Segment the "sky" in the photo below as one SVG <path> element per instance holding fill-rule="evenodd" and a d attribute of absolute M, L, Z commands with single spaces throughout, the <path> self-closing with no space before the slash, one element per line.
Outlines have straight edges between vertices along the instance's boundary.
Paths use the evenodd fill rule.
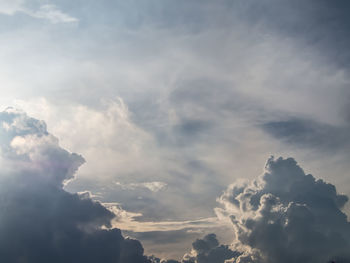
<path fill-rule="evenodd" d="M 0 0 L 0 161 L 2 165 L 0 195 L 2 210 L 10 212 L 0 217 L 0 240 L 8 262 L 66 262 L 70 260 L 81 262 L 140 262 L 225 263 L 322 262 L 350 262 L 350 227 L 347 217 L 350 213 L 347 197 L 350 193 L 350 100 L 349 3 L 345 0 L 260 0 L 147 0 L 143 1 L 127 0 Z M 46 243 L 43 255 L 37 250 Z"/>

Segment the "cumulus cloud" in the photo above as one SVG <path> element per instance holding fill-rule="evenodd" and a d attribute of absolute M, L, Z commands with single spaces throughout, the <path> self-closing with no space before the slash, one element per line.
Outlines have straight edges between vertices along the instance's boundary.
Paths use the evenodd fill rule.
<path fill-rule="evenodd" d="M 18 13 L 22 13 L 30 16 L 34 18 L 43 19 L 47 20 L 54 24 L 59 23 L 66 23 L 77 22 L 78 19 L 67 14 L 61 11 L 56 5 L 50 4 L 41 5 L 38 9 L 33 9 L 26 7 L 26 0 L 0 0 L 0 14 L 11 15 Z"/>
<path fill-rule="evenodd" d="M 47 132 L 46 124 L 42 121 L 37 120 L 29 117 L 24 113 L 8 107 L 8 109 L 0 114 L 0 119 L 1 123 L 0 128 L 0 132 L 1 160 L 6 168 L 17 172 L 21 171 L 23 173 L 29 172 L 42 177 L 47 181 L 56 185 L 60 186 L 68 180 L 73 178 L 74 174 L 77 170 L 85 161 L 82 156 L 67 151 L 59 147 L 58 139 Z"/>
<path fill-rule="evenodd" d="M 180 263 L 224 263 L 228 260 L 232 260 L 243 254 L 239 252 L 231 250 L 228 245 L 220 245 L 215 234 L 212 233 L 207 235 L 202 239 L 195 240 L 192 244 L 192 249 L 190 253 L 186 253 Z M 162 260 L 158 258 L 154 257 L 150 257 L 150 260 L 152 260 L 152 263 L 179 263 L 179 261 L 173 260 Z"/>
<path fill-rule="evenodd" d="M 221 245 L 220 246 L 215 234 L 208 234 L 202 239 L 198 239 L 192 243 L 193 250 L 189 253 L 185 254 L 183 258 L 182 263 L 223 263 L 227 260 L 238 257 L 241 253 L 240 252 L 231 250 L 227 245 Z"/>
<path fill-rule="evenodd" d="M 49 133 L 44 122 L 28 117 L 25 113 L 12 109 L 8 109 L 0 113 L 0 145 L 1 149 L 0 204 L 0 248 L 1 260 L 5 262 L 102 262 L 125 263 L 150 262 L 143 254 L 143 247 L 139 241 L 123 237 L 120 230 L 116 228 L 111 228 L 111 221 L 115 216 L 112 212 L 99 203 L 92 201 L 87 193 L 79 194 L 71 194 L 62 189 L 64 182 L 71 179 L 84 160 L 81 156 L 67 151 L 61 148 L 58 143 L 58 139 Z"/>
<path fill-rule="evenodd" d="M 219 199 L 224 208 L 216 210 L 220 216 L 229 216 L 235 229 L 236 240 L 234 244 L 239 249 L 245 253 L 232 262 L 286 263 L 293 262 L 350 262 L 350 255 L 349 251 L 350 245 L 350 226 L 346 216 L 341 210 L 348 200 L 347 196 L 338 194 L 334 185 L 327 183 L 320 179 L 315 179 L 311 174 L 305 174 L 293 158 L 284 159 L 280 158 L 276 159 L 272 157 L 267 161 L 264 174 L 258 178 L 249 182 L 232 184 Z"/>

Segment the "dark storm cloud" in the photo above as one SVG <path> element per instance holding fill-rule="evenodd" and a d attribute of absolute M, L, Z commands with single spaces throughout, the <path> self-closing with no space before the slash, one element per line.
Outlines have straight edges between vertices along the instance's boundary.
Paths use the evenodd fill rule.
<path fill-rule="evenodd" d="M 62 186 L 65 181 L 71 179 L 78 168 L 85 160 L 80 156 L 69 152 L 59 147 L 57 139 L 47 132 L 45 123 L 28 117 L 25 113 L 10 109 L 0 113 L 1 157 L 2 170 L 0 180 L 0 207 L 2 212 L 0 216 L 0 255 L 3 262 L 16 263 L 26 262 L 30 263 L 51 262 L 99 262 L 124 263 L 149 262 L 143 254 L 143 248 L 139 241 L 122 237 L 120 229 L 111 229 L 110 221 L 114 218 L 114 214 L 97 202 L 93 201 L 85 195 L 71 194 L 63 190 Z"/>
<path fill-rule="evenodd" d="M 221 212 L 231 218 L 236 234 L 236 245 L 246 252 L 234 262 L 257 262 L 262 263 L 267 262 L 271 263 L 290 262 L 328 262 L 332 260 L 336 262 L 350 262 L 350 239 L 350 225 L 345 214 L 341 210 L 348 200 L 347 196 L 338 194 L 334 185 L 316 179 L 311 175 L 306 173 L 299 167 L 294 159 L 270 158 L 266 165 L 264 174 L 257 179 L 245 184 L 232 184 L 220 198 L 220 202 L 226 207 Z"/>
<path fill-rule="evenodd" d="M 295 119 L 288 119 L 284 121 L 274 121 L 263 124 L 262 127 L 265 131 L 271 135 L 288 143 L 294 144 L 303 147 L 308 147 L 330 151 L 338 150 L 342 149 L 346 151 L 349 147 L 350 141 L 350 127 L 346 126 L 336 126 L 325 124 L 310 120 L 294 118 Z"/>

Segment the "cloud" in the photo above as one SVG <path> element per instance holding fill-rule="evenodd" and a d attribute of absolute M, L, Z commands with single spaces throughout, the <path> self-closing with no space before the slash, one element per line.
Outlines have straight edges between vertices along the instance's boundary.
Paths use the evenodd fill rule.
<path fill-rule="evenodd" d="M 327 262 L 332 260 L 336 262 L 350 262 L 350 255 L 349 251 L 350 243 L 350 225 L 342 209 L 348 200 L 347 196 L 338 194 L 334 185 L 327 183 L 320 179 L 316 180 L 312 175 L 304 173 L 293 158 L 285 159 L 281 158 L 275 159 L 271 157 L 266 164 L 265 173 L 257 179 L 244 183 L 237 183 L 230 186 L 219 199 L 224 208 L 216 211 L 221 216 L 228 216 L 231 220 L 235 230 L 236 240 L 234 245 L 246 252 L 234 262 L 257 262 L 261 263 L 294 262 Z"/>
<path fill-rule="evenodd" d="M 23 112 L 10 108 L 0 113 L 0 141 L 1 151 L 0 160 L 1 164 L 0 189 L 0 208 L 2 212 L 0 216 L 0 248 L 1 260 L 5 262 L 103 262 L 144 263 L 149 262 L 143 254 L 143 248 L 139 241 L 123 237 L 120 230 L 116 228 L 111 228 L 111 221 L 115 216 L 112 212 L 99 203 L 92 201 L 87 193 L 79 194 L 72 194 L 67 192 L 62 188 L 64 183 L 72 178 L 84 159 L 79 155 L 66 151 L 59 146 L 58 139 L 49 133 L 44 122 L 29 117 Z"/>
<path fill-rule="evenodd" d="M 1 0 L 0 3 L 0 14 L 12 15 L 16 13 L 17 12 L 22 11 L 22 7 L 24 3 L 24 0 Z"/>
<path fill-rule="evenodd" d="M 11 15 L 18 13 L 22 13 L 34 18 L 43 19 L 47 20 L 54 24 L 61 23 L 67 23 L 78 22 L 78 19 L 67 14 L 61 11 L 56 5 L 50 4 L 41 5 L 38 9 L 27 8 L 25 0 L 0 0 L 0 14 Z"/>
<path fill-rule="evenodd" d="M 145 188 L 152 192 L 158 192 L 164 190 L 167 186 L 167 184 L 163 182 L 160 182 L 157 181 L 153 182 L 135 183 L 123 184 L 119 182 L 115 182 L 115 184 L 125 190 L 135 190 L 138 188 Z"/>
<path fill-rule="evenodd" d="M 207 235 L 202 239 L 198 239 L 193 242 L 192 245 L 193 248 L 190 253 L 186 253 L 181 261 L 183 263 L 224 263 L 228 260 L 235 258 L 241 255 L 241 253 L 236 251 L 231 250 L 228 245 L 220 245 L 217 239 L 215 234 L 212 233 Z M 152 263 L 180 263 L 181 262 L 175 260 L 162 260 L 156 257 L 152 256 L 153 257 L 149 257 Z"/>
<path fill-rule="evenodd" d="M 195 220 L 179 221 L 138 221 L 137 219 L 141 217 L 143 213 L 136 213 L 124 210 L 120 204 L 116 203 L 103 203 L 106 208 L 113 212 L 116 216 L 112 221 L 112 225 L 114 225 L 123 230 L 131 231 L 140 233 L 143 232 L 151 232 L 160 231 L 158 232 L 166 231 L 188 230 L 192 231 L 217 227 L 227 226 L 227 222 L 219 220 L 215 217 L 209 218 L 204 218 Z"/>
<path fill-rule="evenodd" d="M 179 222 L 195 220 L 199 218 L 207 218 L 215 216 L 211 208 L 217 204 L 215 200 L 227 183 L 220 186 L 217 178 L 212 174 L 216 173 L 201 161 L 193 160 L 198 157 L 194 153 L 178 151 L 160 144 L 156 140 L 154 134 L 140 126 L 135 120 L 135 115 L 123 99 L 107 100 L 100 108 L 88 107 L 83 105 L 67 104 L 63 109 L 47 100 L 19 101 L 17 105 L 38 118 L 46 120 L 52 132 L 60 138 L 60 142 L 64 147 L 80 153 L 89 161 L 79 170 L 79 176 L 65 187 L 68 191 L 77 192 L 88 190 L 95 194 L 99 193 L 101 202 L 119 202 L 125 210 L 136 213 L 142 213 L 142 221 L 150 222 L 161 221 L 174 221 Z"/>
<path fill-rule="evenodd" d="M 166 221 L 148 221 L 140 220 L 142 214 L 124 210 L 120 204 L 116 203 L 104 203 L 102 204 L 117 216 L 112 221 L 112 226 L 115 226 L 121 229 L 124 235 L 140 240 L 145 247 L 148 255 L 156 255 L 161 258 L 181 258 L 191 244 L 191 241 L 208 233 L 216 233 L 227 242 L 232 241 L 232 237 L 233 231 L 229 220 L 222 220 L 215 217 L 184 221 L 174 221 L 170 220 Z M 85 195 L 90 196 L 90 193 L 81 193 Z"/>
<path fill-rule="evenodd" d="M 284 120 L 267 122 L 262 125 L 263 130 L 269 134 L 288 143 L 303 147 L 307 147 L 315 149 L 321 149 L 327 152 L 332 151 L 347 150 L 349 147 L 350 139 L 349 132 L 350 128 L 349 125 L 343 125 L 339 126 L 322 123 L 316 121 L 298 118 L 288 118 Z"/>
<path fill-rule="evenodd" d="M 61 138 L 61 143 L 66 147 L 73 148 L 82 153 L 89 161 L 82 169 L 83 176 L 86 176 L 96 180 L 113 179 L 124 185 L 141 186 L 141 184 L 159 182 L 160 186 L 162 181 L 154 180 L 158 174 L 164 173 L 161 162 L 167 163 L 162 159 L 162 155 L 158 150 L 152 135 L 134 123 L 132 113 L 122 98 L 118 97 L 114 99 L 105 100 L 99 109 L 89 107 L 79 104 L 73 104 L 67 105 L 63 111 L 45 99 L 32 101 L 19 102 L 17 106 L 32 112 L 33 115 L 38 116 L 48 121 L 50 128 Z M 133 177 L 134 182 L 129 182 L 131 177 Z M 114 185 L 118 185 L 112 182 L 109 182 Z M 97 172 L 100 176 L 96 177 Z M 136 177 L 132 175 L 139 175 Z"/>
<path fill-rule="evenodd" d="M 269 114 L 292 113 L 295 117 L 316 119 L 324 123 L 341 121 L 338 109 L 349 99 L 343 94 L 348 88 L 348 74 L 332 67 L 333 56 L 324 56 L 327 52 L 320 51 L 320 37 L 329 39 L 332 44 L 344 44 L 345 49 L 337 49 L 338 45 L 329 45 L 330 49 L 345 61 L 348 53 L 348 43 L 333 34 L 334 30 L 320 31 L 334 23 L 326 18 L 328 13 L 334 18 L 333 8 L 324 8 L 325 12 L 317 13 L 318 7 L 327 1 L 247 1 L 182 1 L 150 1 L 140 4 L 129 1 L 89 1 L 88 6 L 78 1 L 69 1 L 69 9 L 61 9 L 72 14 L 79 14 L 79 19 L 84 20 L 84 27 L 76 27 L 58 31 L 54 27 L 26 26 L 20 21 L 6 25 L 10 18 L 2 15 L 4 36 L 1 42 L 2 99 L 21 98 L 26 101 L 36 97 L 45 97 L 55 103 L 55 110 L 60 114 L 39 118 L 47 120 L 51 131 L 60 138 L 61 145 L 82 154 L 89 162 L 79 170 L 80 178 L 66 188 L 74 192 L 87 189 L 101 194 L 106 202 L 118 200 L 129 211 L 143 214 L 145 221 L 178 221 L 213 216 L 211 208 L 215 205 L 215 198 L 236 176 L 256 174 L 267 153 L 292 154 L 310 167 L 309 159 L 314 158 L 313 165 L 321 171 L 318 175 L 324 178 L 327 174 L 325 167 L 339 170 L 332 174 L 332 180 L 344 191 L 349 191 L 348 155 L 344 156 L 345 162 L 331 163 L 339 153 L 315 158 L 308 152 L 301 156 L 302 151 L 310 146 L 303 141 L 304 148 L 298 152 L 290 145 L 283 145 L 282 153 L 276 149 L 280 144 L 251 126 L 269 116 L 269 121 L 282 121 Z M 115 180 L 123 183 L 164 182 L 169 184 L 167 191 L 160 191 L 154 199 L 150 197 L 154 193 L 142 188 L 137 191 L 124 191 L 114 185 Z M 106 109 L 100 100 L 121 96 L 130 110 L 130 117 L 124 123 L 115 109 Z M 315 40 L 312 45 L 299 44 L 300 36 Z M 200 164 L 195 168 L 189 169 L 185 161 Z M 347 30 L 347 24 L 337 20 L 333 29 L 341 25 Z M 82 181 L 83 177 L 95 178 L 95 182 L 87 183 Z M 312 144 L 328 142 L 332 135 Z M 14 18 L 30 19 L 23 14 L 17 14 Z M 295 26 L 304 34 L 292 34 Z M 315 17 L 308 14 L 314 14 L 321 18 L 310 24 Z M 100 182 L 110 176 L 111 181 Z M 41 114 L 49 113 L 44 109 Z M 246 4 L 244 11 L 240 8 Z"/>
<path fill-rule="evenodd" d="M 183 263 L 224 263 L 228 260 L 235 258 L 241 255 L 241 253 L 236 251 L 231 250 L 228 245 L 220 245 L 217 239 L 215 234 L 212 233 L 207 235 L 202 239 L 195 240 L 192 244 L 192 249 L 190 253 L 186 253 L 181 261 Z M 152 259 L 152 263 L 180 263 L 175 260 L 161 260 L 155 257 L 149 257 Z"/>
<path fill-rule="evenodd" d="M 0 114 L 1 122 L 0 132 L 1 138 L 0 142 L 2 161 L 7 168 L 16 172 L 18 171 L 34 173 L 41 176 L 50 183 L 54 183 L 58 186 L 62 186 L 66 182 L 71 179 L 77 170 L 85 161 L 82 156 L 67 151 L 59 147 L 58 139 L 47 132 L 46 125 L 44 122 L 28 117 L 25 113 L 9 108 Z"/>
<path fill-rule="evenodd" d="M 350 20 L 347 14 L 350 7 L 349 1 L 343 0 L 337 1 L 317 0 L 305 1 L 299 0 L 291 2 L 287 1 L 265 0 L 258 3 L 251 1 L 246 5 L 249 12 L 248 19 L 252 22 L 258 22 L 281 35 L 292 38 L 296 41 L 302 42 L 306 46 L 312 46 L 315 51 L 328 60 L 328 63 L 335 64 L 340 67 L 345 68 L 349 68 L 349 52 L 347 48 L 350 40 L 347 30 L 350 24 Z M 256 16 L 253 19 L 252 15 Z"/>
<path fill-rule="evenodd" d="M 193 250 L 189 253 L 185 254 L 183 258 L 182 263 L 223 263 L 227 260 L 238 257 L 242 253 L 235 251 L 231 250 L 227 245 L 221 245 L 220 246 L 215 234 L 208 234 L 202 239 L 198 239 L 192 243 Z"/>
<path fill-rule="evenodd" d="M 51 4 L 46 4 L 48 5 L 43 5 L 37 10 L 28 10 L 22 11 L 32 17 L 40 19 L 45 19 L 49 21 L 54 24 L 61 23 L 67 23 L 78 22 L 78 19 L 67 14 L 63 12 L 56 6 Z"/>

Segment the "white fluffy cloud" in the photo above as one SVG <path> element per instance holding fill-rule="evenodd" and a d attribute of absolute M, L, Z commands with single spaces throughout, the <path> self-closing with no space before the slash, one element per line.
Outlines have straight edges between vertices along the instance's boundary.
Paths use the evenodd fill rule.
<path fill-rule="evenodd" d="M 47 132 L 46 126 L 45 122 L 28 117 L 25 113 L 9 107 L 7 110 L 1 113 L 1 127 L 0 132 L 1 138 L 0 142 L 1 150 L 1 159 L 4 164 L 4 166 L 15 171 L 21 171 L 34 173 L 42 175 L 59 185 L 64 183 L 73 178 L 74 174 L 77 170 L 85 161 L 81 156 L 74 153 L 70 153 L 59 146 L 57 138 Z"/>
<path fill-rule="evenodd" d="M 114 99 L 105 100 L 99 109 L 89 107 L 79 104 L 68 105 L 63 109 L 45 99 L 41 99 L 32 101 L 17 101 L 15 104 L 33 115 L 46 120 L 51 130 L 61 139 L 60 142 L 66 148 L 82 153 L 87 162 L 80 170 L 82 177 L 93 178 L 96 180 L 114 180 L 120 182 L 126 188 L 134 188 L 141 187 L 155 190 L 157 189 L 161 190 L 164 186 L 164 182 L 159 181 L 158 175 L 165 173 L 164 166 L 169 165 L 165 154 L 157 145 L 153 135 L 143 129 L 133 121 L 133 116 L 128 107 L 122 98 L 117 97 Z M 98 178 L 95 174 L 99 174 Z"/>

